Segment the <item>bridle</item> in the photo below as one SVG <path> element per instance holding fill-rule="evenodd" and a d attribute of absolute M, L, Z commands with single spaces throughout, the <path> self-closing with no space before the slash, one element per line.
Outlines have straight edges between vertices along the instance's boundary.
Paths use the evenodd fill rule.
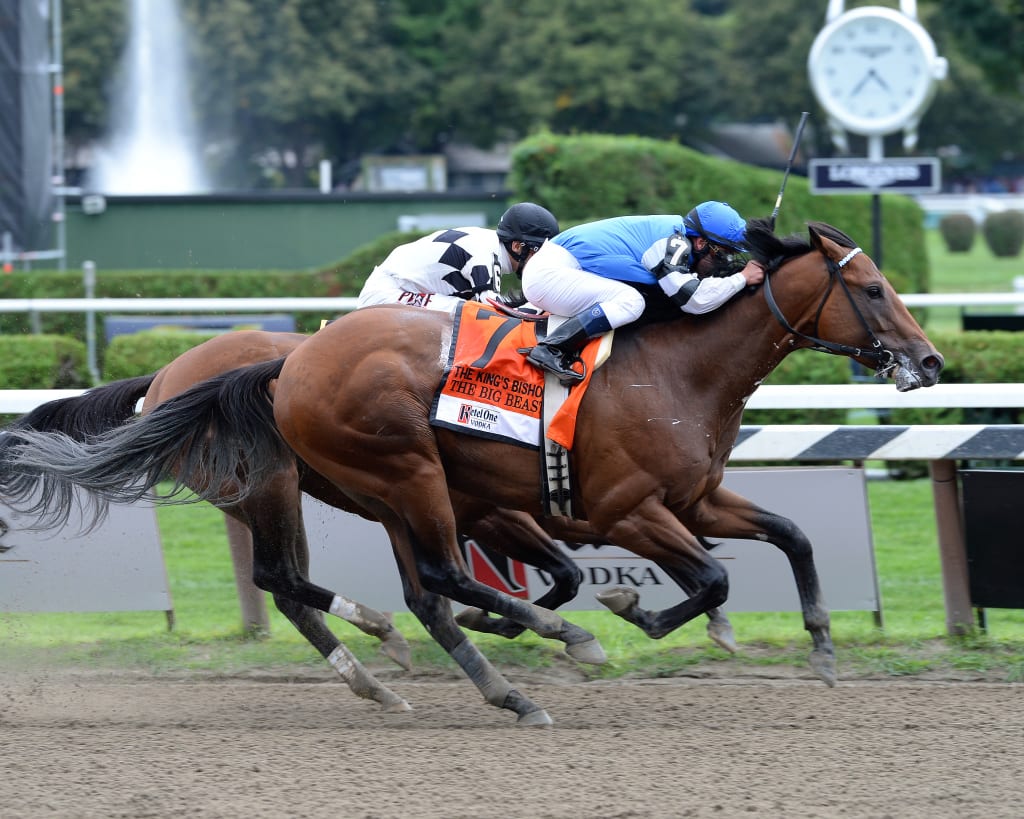
<path fill-rule="evenodd" d="M 893 353 L 885 348 L 872 331 L 855 302 L 841 271 L 856 255 L 863 252 L 860 247 L 855 247 L 837 262 L 829 257 L 825 258 L 829 278 L 828 285 L 816 312 L 813 327 L 814 336 L 804 333 L 794 328 L 784 316 L 775 299 L 771 289 L 771 275 L 766 272 L 763 288 L 767 303 L 772 313 L 786 331 L 812 343 L 810 349 L 831 354 L 873 359 L 875 371 L 880 375 L 886 375 L 897 366 Z M 865 349 L 828 341 L 817 337 L 818 329 L 821 315 L 837 281 L 841 285 L 849 304 L 871 341 L 871 349 Z"/>

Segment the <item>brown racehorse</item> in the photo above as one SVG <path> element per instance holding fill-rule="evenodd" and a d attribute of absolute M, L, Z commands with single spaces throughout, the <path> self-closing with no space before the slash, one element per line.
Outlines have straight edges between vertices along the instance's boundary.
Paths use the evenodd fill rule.
<path fill-rule="evenodd" d="M 793 349 L 814 347 L 851 357 L 893 378 L 900 391 L 936 384 L 943 360 L 873 262 L 843 233 L 823 223 L 809 224 L 809 240 L 775 237 L 765 219 L 748 226 L 752 255 L 766 266 L 766 281 L 713 313 L 618 330 L 613 358 L 595 373 L 581 405 L 572 457 L 575 508 L 602 539 L 659 562 L 691 597 L 660 613 L 641 609 L 635 589 L 617 589 L 602 598 L 611 610 L 658 638 L 727 599 L 726 570 L 702 548 L 699 536 L 763 540 L 778 546 L 790 560 L 812 644 L 811 665 L 828 685 L 836 680 L 834 648 L 809 541 L 791 521 L 760 508 L 720 485 L 746 400 L 779 362 Z M 322 330 L 285 359 L 253 366 L 204 382 L 167 402 L 142 421 L 120 428 L 97 444 L 81 446 L 51 436 L 30 434 L 9 456 L 11 469 L 56 473 L 114 499 L 134 499 L 166 475 L 172 463 L 206 470 L 211 495 L 220 495 L 243 460 L 249 492 L 271 474 L 282 450 L 273 423 L 300 458 L 384 524 L 404 568 L 407 603 L 494 705 L 514 710 L 525 724 L 545 724 L 550 718 L 499 675 L 457 628 L 443 596 L 498 613 L 572 646 L 586 640 L 556 615 L 494 592 L 466 575 L 459 553 L 449 487 L 487 503 L 542 514 L 536 452 L 495 441 L 468 437 L 429 425 L 429 410 L 451 345 L 452 321 L 444 314 L 383 306 L 354 313 Z M 191 431 L 211 425 L 217 433 L 198 443 Z M 273 418 L 263 397 L 273 400 Z"/>
<path fill-rule="evenodd" d="M 289 470 L 288 477 L 257 488 L 237 505 L 222 508 L 251 529 L 254 539 L 255 584 L 275 594 L 275 602 L 301 633 L 327 658 L 338 643 L 309 609 L 294 611 L 297 603 L 322 611 L 353 610 L 351 606 L 337 606 L 331 593 L 308 583 L 308 548 L 302 523 L 302 512 Z M 575 597 L 581 580 L 581 571 L 533 519 L 524 513 L 492 508 L 462 493 L 453 492 L 453 502 L 462 533 L 513 559 L 532 565 L 548 574 L 553 584 L 535 603 L 546 608 L 557 608 Z M 225 333 L 192 348 L 158 371 L 145 394 L 143 414 L 204 379 L 238 368 L 288 355 L 310 337 L 300 334 L 252 330 Z M 293 457 L 299 489 L 330 505 L 366 518 L 375 519 L 307 466 Z M 357 607 L 351 622 L 384 641 L 382 648 L 401 665 L 408 667 L 408 648 L 387 622 L 366 607 Z M 517 637 L 525 628 L 506 618 L 492 618 L 479 609 L 467 608 L 457 617 L 460 625 L 509 638 Z M 716 608 L 709 611 L 708 633 L 712 640 L 732 653 L 736 648 L 732 628 L 725 614 Z M 595 542 L 596 535 L 582 521 L 543 520 L 555 536 L 574 541 Z M 88 403 L 79 408 L 78 415 L 88 410 Z M 288 526 L 294 526 L 294 535 L 289 537 Z"/>
<path fill-rule="evenodd" d="M 406 669 L 410 662 L 408 643 L 386 618 L 375 610 L 308 581 L 309 552 L 302 517 L 300 489 L 330 505 L 364 517 L 373 518 L 292 455 L 280 464 L 279 475 L 236 503 L 215 502 L 227 514 L 244 524 L 252 532 L 254 583 L 274 596 L 275 604 L 305 638 L 338 669 L 355 692 L 397 711 L 405 706 L 370 675 L 324 623 L 320 611 L 335 614 L 382 641 L 382 651 Z M 114 382 L 77 396 L 44 403 L 9 426 L 0 440 L 0 454 L 17 440 L 17 430 L 62 431 L 77 440 L 87 440 L 133 417 L 138 401 L 144 398 L 143 415 L 201 380 L 249 364 L 272 360 L 290 353 L 309 337 L 301 334 L 252 331 L 224 333 L 183 353 L 155 374 Z M 543 570 L 551 579 L 551 587 L 535 603 L 554 609 L 575 597 L 582 575 L 577 566 L 527 514 L 493 508 L 455 492 L 453 503 L 463 532 L 507 556 Z M 524 627 L 506 618 L 494 618 L 477 608 L 466 608 L 456 619 L 466 627 L 511 638 L 521 635 Z M 708 636 L 728 651 L 736 650 L 732 627 L 724 613 L 716 609 L 709 612 Z M 594 535 L 583 522 L 564 520 L 549 523 L 560 535 L 594 541 Z M 201 488 L 201 483 L 188 479 L 188 485 Z"/>

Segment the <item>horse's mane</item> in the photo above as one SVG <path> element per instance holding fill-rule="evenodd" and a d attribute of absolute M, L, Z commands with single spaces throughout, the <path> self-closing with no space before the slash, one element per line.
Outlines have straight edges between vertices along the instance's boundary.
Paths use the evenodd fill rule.
<path fill-rule="evenodd" d="M 746 242 L 752 258 L 762 264 L 768 273 L 772 272 L 789 259 L 806 254 L 812 250 L 809 240 L 796 234 L 780 238 L 775 233 L 768 218 L 755 218 L 747 221 L 746 230 Z M 808 222 L 808 228 L 846 248 L 852 248 L 857 245 L 851 238 L 837 228 L 822 222 Z"/>

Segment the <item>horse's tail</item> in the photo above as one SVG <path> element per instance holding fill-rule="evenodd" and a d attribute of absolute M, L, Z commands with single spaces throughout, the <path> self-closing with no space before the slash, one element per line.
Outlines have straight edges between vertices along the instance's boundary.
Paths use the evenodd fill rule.
<path fill-rule="evenodd" d="M 137 404 L 145 396 L 156 377 L 155 373 L 122 380 L 91 389 L 79 395 L 43 403 L 3 428 L 4 435 L 0 437 L 0 453 L 11 444 L 20 430 L 32 430 L 46 432 L 62 432 L 79 441 L 84 441 L 119 425 L 134 416 Z"/>
<path fill-rule="evenodd" d="M 275 427 L 269 384 L 281 373 L 283 358 L 230 371 L 202 382 L 158 405 L 152 412 L 80 442 L 63 431 L 19 430 L 0 463 L 0 494 L 8 504 L 34 518 L 39 529 L 65 525 L 72 511 L 82 505 L 76 487 L 91 493 L 87 503 L 91 516 L 83 515 L 83 529 L 90 529 L 104 519 L 109 503 L 132 503 L 149 495 L 164 503 L 187 503 L 205 499 L 220 506 L 235 504 L 257 489 L 281 461 L 287 450 Z M 155 491 L 159 483 L 169 480 L 172 486 Z"/>
<path fill-rule="evenodd" d="M 138 402 L 143 399 L 156 377 L 156 373 L 121 380 L 89 390 L 80 395 L 54 400 L 41 404 L 0 430 L 0 485 L 6 490 L 4 495 L 24 496 L 47 481 L 47 474 L 35 475 L 10 471 L 7 467 L 8 454 L 12 447 L 24 440 L 22 433 L 29 431 L 63 433 L 77 441 L 87 441 L 125 422 L 134 416 Z"/>

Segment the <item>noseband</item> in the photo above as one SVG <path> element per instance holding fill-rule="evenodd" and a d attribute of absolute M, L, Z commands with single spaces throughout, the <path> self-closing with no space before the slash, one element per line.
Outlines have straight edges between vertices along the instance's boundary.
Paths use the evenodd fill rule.
<path fill-rule="evenodd" d="M 886 375 L 897 365 L 892 352 L 884 348 L 880 340 L 876 337 L 858 308 L 840 270 L 863 250 L 856 246 L 838 262 L 828 257 L 825 259 L 829 278 L 828 285 L 816 312 L 814 323 L 814 334 L 818 332 L 820 317 L 837 281 L 841 285 L 850 306 L 871 341 L 871 349 L 865 349 L 828 341 L 813 335 L 806 334 L 794 328 L 783 315 L 775 299 L 771 289 L 771 276 L 766 273 L 763 287 L 767 303 L 771 311 L 780 324 L 790 333 L 812 343 L 810 349 L 831 354 L 867 358 L 873 360 L 876 372 L 881 375 Z"/>

